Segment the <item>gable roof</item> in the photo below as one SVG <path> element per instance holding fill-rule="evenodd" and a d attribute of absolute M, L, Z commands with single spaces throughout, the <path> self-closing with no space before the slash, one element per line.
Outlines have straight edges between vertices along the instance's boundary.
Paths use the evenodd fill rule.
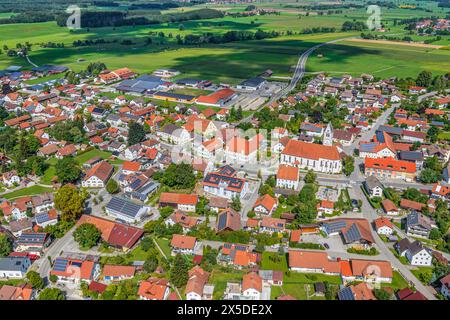
<path fill-rule="evenodd" d="M 338 149 L 334 146 L 326 146 L 313 143 L 308 143 L 301 141 L 290 139 L 283 151 L 282 150 L 282 154 L 294 156 L 304 158 L 317 160 L 322 159 L 337 160 L 341 159 Z"/>

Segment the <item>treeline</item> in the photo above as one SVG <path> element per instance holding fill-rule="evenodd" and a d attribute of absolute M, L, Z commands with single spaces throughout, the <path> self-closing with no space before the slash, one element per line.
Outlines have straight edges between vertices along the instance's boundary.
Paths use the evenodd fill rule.
<path fill-rule="evenodd" d="M 210 19 L 223 17 L 223 13 L 219 11 L 211 9 L 200 9 L 187 12 L 158 15 L 151 15 L 147 17 L 139 16 L 129 16 L 126 12 L 120 11 L 95 11 L 97 12 L 90 11 L 82 12 L 81 17 L 81 27 L 87 28 L 104 27 L 114 27 L 130 25 L 145 25 L 178 22 L 190 20 Z M 62 27 L 66 25 L 66 21 L 69 16 L 68 14 L 61 14 L 56 19 L 58 26 Z"/>
<path fill-rule="evenodd" d="M 23 12 L 25 13 L 20 13 L 16 15 L 11 16 L 10 18 L 6 18 L 0 19 L 0 24 L 4 24 L 25 23 L 32 23 L 43 22 L 52 21 L 55 19 L 55 15 L 51 13 L 37 12 Z"/>
<path fill-rule="evenodd" d="M 127 8 L 130 10 L 165 10 L 173 8 L 177 8 L 181 6 L 180 5 L 176 3 L 172 2 L 168 2 L 164 3 L 141 3 L 137 4 L 133 3 L 132 5 Z"/>
<path fill-rule="evenodd" d="M 93 5 L 100 7 L 116 7 L 120 6 L 120 4 L 112 1 L 93 1 Z"/>
<path fill-rule="evenodd" d="M 257 30 L 256 32 L 246 31 L 229 31 L 222 35 L 210 33 L 206 33 L 202 35 L 188 34 L 184 38 L 179 35 L 178 34 L 176 38 L 178 44 L 183 45 L 192 45 L 209 44 L 207 43 L 215 44 L 219 44 L 233 42 L 238 41 L 257 40 L 261 40 L 267 38 L 272 38 L 276 37 L 280 35 L 279 33 L 274 31 L 270 32 L 266 32 L 261 30 Z"/>
<path fill-rule="evenodd" d="M 117 43 L 118 41 L 118 39 L 108 40 L 106 40 L 102 38 L 94 40 L 92 40 L 86 39 L 88 40 L 77 40 L 73 41 L 73 46 L 76 47 L 91 46 L 101 44 Z"/>
<path fill-rule="evenodd" d="M 361 31 L 367 29 L 366 25 L 363 22 L 359 21 L 345 21 L 342 26 L 341 30 L 344 31 Z"/>
<path fill-rule="evenodd" d="M 323 33 L 331 33 L 336 32 L 336 28 L 334 27 L 315 27 L 311 28 L 306 28 L 304 29 L 299 33 L 304 34 Z"/>

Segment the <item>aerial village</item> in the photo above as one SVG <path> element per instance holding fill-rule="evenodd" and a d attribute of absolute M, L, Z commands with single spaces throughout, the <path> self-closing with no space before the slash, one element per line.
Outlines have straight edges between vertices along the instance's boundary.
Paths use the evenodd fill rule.
<path fill-rule="evenodd" d="M 83 300 L 110 299 L 173 300 L 432 300 L 449 298 L 450 216 L 449 212 L 450 186 L 450 110 L 449 79 L 423 72 L 414 79 L 380 79 L 370 75 L 332 77 L 325 74 L 308 75 L 284 97 L 285 83 L 271 79 L 271 70 L 264 71 L 235 86 L 186 77 L 178 70 L 160 69 L 151 74 L 138 74 L 126 67 L 110 71 L 103 63 L 91 64 L 81 76 L 63 66 L 47 65 L 26 71 L 16 65 L 0 71 L 0 164 L 0 300 L 62 299 Z M 66 74 L 60 79 L 29 85 L 25 81 L 55 74 Z"/>

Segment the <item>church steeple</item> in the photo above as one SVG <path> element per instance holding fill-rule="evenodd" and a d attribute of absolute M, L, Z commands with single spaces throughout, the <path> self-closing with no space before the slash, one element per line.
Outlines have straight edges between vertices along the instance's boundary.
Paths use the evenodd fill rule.
<path fill-rule="evenodd" d="M 333 128 L 331 122 L 329 122 L 325 130 L 323 137 L 323 145 L 330 146 L 332 145 L 333 139 Z"/>

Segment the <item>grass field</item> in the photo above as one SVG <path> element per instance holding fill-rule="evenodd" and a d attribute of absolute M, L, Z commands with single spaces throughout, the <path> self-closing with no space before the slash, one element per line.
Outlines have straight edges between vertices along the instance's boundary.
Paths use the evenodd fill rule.
<path fill-rule="evenodd" d="M 140 73 L 147 73 L 165 67 L 178 69 L 183 72 L 182 77 L 193 77 L 234 84 L 269 69 L 273 70 L 275 76 L 286 76 L 292 74 L 291 66 L 296 64 L 299 54 L 315 44 L 334 39 L 357 35 L 360 33 L 342 33 L 282 36 L 277 38 L 254 41 L 236 42 L 219 45 L 206 45 L 198 47 L 178 46 L 175 42 L 175 36 L 193 33 L 202 34 L 206 32 L 221 33 L 231 30 L 247 30 L 254 31 L 258 29 L 283 32 L 290 31 L 298 32 L 307 27 L 324 26 L 332 26 L 339 29 L 343 22 L 353 19 L 363 21 L 367 16 L 364 10 L 344 10 L 343 14 L 299 16 L 294 3 L 279 15 L 270 15 L 235 18 L 228 16 L 218 19 L 188 21 L 183 23 L 184 29 L 179 31 L 179 23 L 170 23 L 148 26 L 129 26 L 113 28 L 95 28 L 72 31 L 59 27 L 53 22 L 26 24 L 0 25 L 0 44 L 15 47 L 17 41 L 33 43 L 30 59 L 38 65 L 50 63 L 65 65 L 77 71 L 85 68 L 90 62 L 99 61 L 104 62 L 111 69 L 127 66 Z M 357 76 L 366 71 L 380 77 L 398 76 L 403 77 L 410 76 L 415 77 L 421 70 L 426 69 L 436 73 L 442 73 L 450 69 L 450 50 L 435 50 L 397 45 L 358 43 L 346 41 L 324 47 L 319 50 L 325 56 L 319 59 L 316 54 L 311 55 L 307 65 L 307 71 L 312 72 L 350 73 Z M 427 13 L 415 10 L 388 9 L 383 16 L 389 26 L 393 19 L 406 18 Z M 114 43 L 84 47 L 73 47 L 72 42 L 76 40 L 95 39 L 118 40 Z M 26 60 L 17 57 L 12 58 L 2 54 L 0 58 L 0 69 L 13 64 L 31 67 Z M 167 36 L 149 45 L 144 44 L 150 32 L 164 32 Z M 39 44 L 48 42 L 65 43 L 65 48 L 42 48 Z M 119 40 L 132 39 L 134 45 L 121 45 Z M 224 8 L 231 10 L 242 11 L 246 6 L 233 6 Z M 404 33 L 400 28 L 392 24 L 392 31 Z M 34 80 L 29 83 L 37 83 L 43 80 Z M 86 60 L 78 63 L 79 57 Z M 273 3 L 269 7 L 279 5 Z"/>
<path fill-rule="evenodd" d="M 267 252 L 263 252 L 262 256 L 261 267 L 262 270 L 273 270 L 284 271 L 288 271 L 288 267 L 286 255 L 281 256 L 277 253 Z M 271 258 L 273 259 L 275 260 L 271 260 Z"/>
<path fill-rule="evenodd" d="M 41 186 L 36 185 L 34 186 L 33 186 L 14 191 L 3 195 L 2 197 L 9 200 L 14 199 L 19 197 L 36 195 L 41 194 L 47 192 L 52 192 L 52 188 L 49 188 Z"/>
<path fill-rule="evenodd" d="M 213 270 L 213 271 L 210 276 L 209 282 L 215 286 L 214 289 L 213 298 L 214 300 L 218 300 L 222 299 L 223 295 L 224 292 L 226 288 L 227 282 L 233 282 L 238 283 L 242 281 L 243 272 L 229 273 L 225 273 L 218 270 Z"/>
<path fill-rule="evenodd" d="M 83 164 L 89 160 L 95 157 L 100 157 L 103 159 L 108 159 L 111 157 L 111 153 L 109 152 L 103 151 L 96 149 L 94 149 L 89 151 L 75 157 L 76 161 L 80 164 L 82 165 Z"/>

